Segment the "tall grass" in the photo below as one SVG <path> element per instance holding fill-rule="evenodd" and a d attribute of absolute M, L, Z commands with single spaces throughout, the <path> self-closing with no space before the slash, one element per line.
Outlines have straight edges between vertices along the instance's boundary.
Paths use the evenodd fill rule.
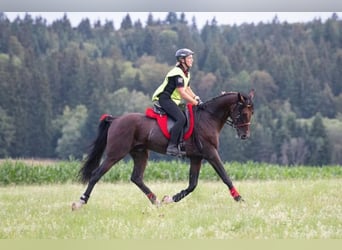
<path fill-rule="evenodd" d="M 77 175 L 82 162 L 75 161 L 45 162 L 40 162 L 17 160 L 5 160 L 0 163 L 0 185 L 18 184 L 44 184 L 73 183 L 77 183 Z M 313 167 L 307 166 L 287 167 L 262 163 L 249 162 L 245 163 L 231 162 L 233 163 L 226 163 L 225 167 L 232 180 L 273 180 L 296 179 L 309 179 L 338 178 L 342 178 L 342 166 L 336 166 Z M 188 180 L 189 162 L 180 160 L 170 162 L 162 161 L 158 162 L 150 161 L 144 175 L 146 181 L 184 181 Z M 108 182 L 129 181 L 133 166 L 132 161 L 121 161 L 112 168 L 103 178 L 103 182 Z M 200 179 L 210 181 L 215 181 L 219 179 L 216 173 L 208 163 L 204 163 L 200 175 Z"/>

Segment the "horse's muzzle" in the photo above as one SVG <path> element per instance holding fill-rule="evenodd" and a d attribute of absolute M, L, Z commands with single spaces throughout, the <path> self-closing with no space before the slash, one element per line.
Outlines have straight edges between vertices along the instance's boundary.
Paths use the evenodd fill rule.
<path fill-rule="evenodd" d="M 250 136 L 250 131 L 248 130 L 246 131 L 238 131 L 238 136 L 241 140 L 245 140 L 249 138 Z"/>
<path fill-rule="evenodd" d="M 248 138 L 248 135 L 244 134 L 240 136 L 240 139 L 244 140 Z"/>

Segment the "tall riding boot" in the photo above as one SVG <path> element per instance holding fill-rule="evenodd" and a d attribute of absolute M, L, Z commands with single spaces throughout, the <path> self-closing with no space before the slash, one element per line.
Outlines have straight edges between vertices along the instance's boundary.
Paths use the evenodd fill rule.
<path fill-rule="evenodd" d="M 167 148 L 166 153 L 168 155 L 177 156 L 179 154 L 179 150 L 177 145 L 173 143 L 170 142 Z"/>

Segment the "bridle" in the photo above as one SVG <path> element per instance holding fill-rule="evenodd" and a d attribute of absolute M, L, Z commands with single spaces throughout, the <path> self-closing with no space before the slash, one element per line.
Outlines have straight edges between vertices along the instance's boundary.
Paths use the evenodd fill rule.
<path fill-rule="evenodd" d="M 234 128 L 239 128 L 243 127 L 248 126 L 252 123 L 250 122 L 236 124 L 235 121 L 239 121 L 241 117 L 241 113 L 242 109 L 246 107 L 246 108 L 250 108 L 252 105 L 249 104 L 245 105 L 243 103 L 239 102 L 235 105 L 235 107 L 232 113 L 233 115 L 238 108 L 239 110 L 238 114 L 234 119 L 229 116 L 225 123 L 230 126 Z"/>
<path fill-rule="evenodd" d="M 228 118 L 226 122 L 225 123 L 230 126 L 234 128 L 238 128 L 248 126 L 251 124 L 250 122 L 246 123 L 238 124 L 234 124 L 234 122 Z"/>

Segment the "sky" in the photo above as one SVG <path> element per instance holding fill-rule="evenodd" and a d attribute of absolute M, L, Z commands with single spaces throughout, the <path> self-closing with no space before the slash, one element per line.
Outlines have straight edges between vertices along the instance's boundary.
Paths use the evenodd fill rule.
<path fill-rule="evenodd" d="M 202 28 L 208 20 L 210 24 L 214 17 L 219 25 L 230 24 L 230 25 L 246 23 L 254 23 L 256 24 L 262 21 L 263 23 L 271 22 L 276 15 L 279 21 L 292 23 L 297 22 L 308 22 L 319 18 L 324 21 L 332 16 L 333 12 L 184 12 L 187 21 L 191 24 L 192 22 L 192 18 L 195 17 L 198 28 Z M 6 12 L 5 15 L 12 21 L 17 17 L 23 18 L 26 13 L 30 14 L 34 18 L 39 16 L 47 20 L 47 23 L 50 24 L 54 21 L 62 18 L 66 14 L 71 23 L 75 28 L 83 19 L 88 18 L 92 24 L 96 21 L 100 20 L 104 24 L 106 20 L 113 21 L 115 29 L 120 28 L 121 22 L 125 16 L 129 13 L 132 20 L 134 22 L 140 19 L 141 23 L 145 26 L 149 12 Z M 153 16 L 154 20 L 165 20 L 168 12 L 151 12 Z M 342 17 L 342 12 L 336 12 L 340 20 Z M 178 18 L 181 12 L 177 12 Z"/>

